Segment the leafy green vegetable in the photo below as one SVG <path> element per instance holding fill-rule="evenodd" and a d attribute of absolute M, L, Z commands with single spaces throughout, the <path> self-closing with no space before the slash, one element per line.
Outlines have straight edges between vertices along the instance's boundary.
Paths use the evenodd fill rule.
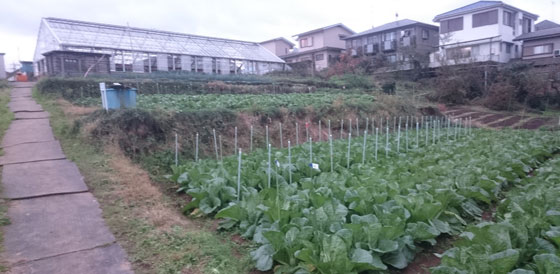
<path fill-rule="evenodd" d="M 265 271 L 273 269 L 278 273 L 350 273 L 384 270 L 389 266 L 400 269 L 405 268 L 414 258 L 419 242 L 434 244 L 440 234 L 462 235 L 455 247 L 444 253 L 441 266 L 433 269 L 435 273 L 506 273 L 517 268 L 537 271 L 537 264 L 531 259 L 538 254 L 557 254 L 557 226 L 559 206 L 558 191 L 551 191 L 534 182 L 535 178 L 544 179 L 557 186 L 558 178 L 551 177 L 559 168 L 539 169 L 538 176 L 528 178 L 525 173 L 537 167 L 558 148 L 554 133 L 529 131 L 497 131 L 474 130 L 475 135 L 447 141 L 444 128 L 439 142 L 435 145 L 421 143 L 410 147 L 408 153 L 397 154 L 395 135 L 390 136 L 389 156 L 385 157 L 384 143 L 378 150 L 378 160 L 374 159 L 375 137 L 370 135 L 366 141 L 366 159 L 362 165 L 363 139 L 350 141 L 350 167 L 347 168 L 348 140 L 335 140 L 333 147 L 333 172 L 328 168 L 312 171 L 309 166 L 309 143 L 293 148 L 290 166 L 286 149 L 273 149 L 272 153 L 281 165 L 273 169 L 271 184 L 268 188 L 267 151 L 260 149 L 243 157 L 241 176 L 241 193 L 237 194 L 237 157 L 231 156 L 218 161 L 208 159 L 189 163 L 175 169 L 170 178 L 178 184 L 181 190 L 192 196 L 192 201 L 185 206 L 186 213 L 197 208 L 204 214 L 222 219 L 221 228 L 228 229 L 237 228 L 242 236 L 255 242 L 258 248 L 251 253 L 258 269 Z M 484 204 L 497 202 L 503 196 L 502 189 L 511 185 L 528 194 L 519 199 L 505 199 L 495 213 L 500 222 L 466 226 L 468 222 L 480 220 Z M 330 167 L 330 148 L 328 143 L 313 143 L 313 162 L 322 167 Z M 415 131 L 409 131 L 409 139 L 415 141 Z M 419 138 L 425 138 L 425 132 L 421 131 Z M 401 152 L 405 150 L 401 139 Z"/>

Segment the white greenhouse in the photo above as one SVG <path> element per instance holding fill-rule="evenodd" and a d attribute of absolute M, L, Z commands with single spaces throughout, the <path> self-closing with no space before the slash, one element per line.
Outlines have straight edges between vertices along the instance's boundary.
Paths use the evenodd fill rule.
<path fill-rule="evenodd" d="M 201 36 L 156 30 L 87 22 L 55 18 L 43 18 L 40 26 L 34 58 L 35 69 L 36 75 L 56 75 L 61 76 L 94 73 L 128 72 L 135 73 L 146 73 L 166 71 L 180 71 L 213 74 L 263 74 L 278 70 L 284 70 L 286 66 L 284 61 L 258 43 Z"/>

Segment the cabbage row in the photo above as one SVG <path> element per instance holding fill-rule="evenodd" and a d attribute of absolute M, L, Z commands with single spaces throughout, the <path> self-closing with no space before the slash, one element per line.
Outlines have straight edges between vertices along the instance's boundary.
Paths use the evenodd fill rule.
<path fill-rule="evenodd" d="M 534 175 L 519 182 L 512 190 L 508 191 L 507 196 L 499 205 L 496 212 L 496 222 L 485 222 L 469 227 L 461 235 L 461 239 L 456 242 L 455 247 L 445 252 L 442 258 L 442 265 L 433 269 L 433 273 L 511 273 L 521 274 L 540 273 L 560 273 L 560 157 L 548 162 L 537 170 Z"/>
<path fill-rule="evenodd" d="M 403 137 L 397 152 L 395 136 L 390 136 L 390 147 L 385 151 L 385 136 L 379 136 L 377 159 L 375 159 L 375 137 L 371 136 L 367 139 L 364 159 L 362 138 L 353 139 L 348 153 L 348 141 L 342 140 L 333 143 L 332 170 L 329 142 L 308 144 L 291 149 L 291 159 L 286 149 L 273 149 L 270 158 L 272 167 L 269 174 L 269 157 L 267 151 L 259 150 L 242 158 L 240 196 L 237 195 L 237 177 L 238 161 L 236 156 L 225 157 L 223 161 L 205 160 L 190 163 L 174 168 L 174 173 L 170 178 L 180 185 L 180 190 L 192 196 L 192 201 L 185 206 L 185 211 L 194 214 L 214 215 L 224 220 L 220 226 L 225 229 L 236 229 L 243 237 L 253 240 L 259 247 L 251 253 L 259 271 L 274 269 L 275 273 L 354 273 L 384 271 L 390 267 L 403 269 L 413 260 L 421 242 L 435 244 L 437 237 L 443 234 L 456 235 L 462 233 L 468 222 L 479 219 L 484 205 L 498 201 L 504 187 L 521 182 L 531 170 L 547 159 L 557 148 L 558 140 L 553 133 L 532 131 L 496 131 L 473 130 L 473 135 L 461 134 L 459 139 L 447 138 L 445 130 L 440 138 L 428 139 L 421 135 L 417 146 L 415 134 L 409 133 L 409 149 Z M 319 166 L 310 167 L 311 162 Z"/>
<path fill-rule="evenodd" d="M 146 109 L 160 109 L 178 111 L 209 109 L 225 109 L 238 110 L 259 109 L 282 108 L 301 108 L 310 106 L 317 108 L 329 106 L 336 102 L 351 104 L 361 104 L 369 102 L 373 103 L 374 99 L 373 95 L 354 93 L 345 94 L 325 93 L 312 93 L 306 94 L 294 93 L 292 94 L 215 94 L 193 95 L 160 94 L 156 95 L 144 95 L 138 96 L 137 103 L 138 107 Z"/>

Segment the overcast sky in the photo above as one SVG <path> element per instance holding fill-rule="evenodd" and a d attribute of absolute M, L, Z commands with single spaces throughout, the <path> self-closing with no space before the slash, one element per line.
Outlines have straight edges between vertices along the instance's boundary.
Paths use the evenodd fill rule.
<path fill-rule="evenodd" d="M 0 9 L 0 51 L 5 53 L 7 70 L 12 70 L 12 63 L 21 60 L 32 60 L 35 47 L 38 29 L 41 17 L 54 17 L 122 25 L 172 31 L 193 34 L 258 42 L 281 36 L 291 39 L 293 35 L 309 30 L 341 22 L 357 33 L 395 20 L 395 14 L 398 13 L 400 19 L 410 19 L 431 23 L 435 15 L 475 2 L 471 0 L 446 1 L 438 0 L 344 0 L 340 1 L 328 0 L 283 0 L 279 1 L 257 0 L 89 0 L 21 0 L 15 1 L 3 0 Z M 540 16 L 539 21 L 546 19 L 560 23 L 560 0 L 505 0 L 506 3 Z"/>

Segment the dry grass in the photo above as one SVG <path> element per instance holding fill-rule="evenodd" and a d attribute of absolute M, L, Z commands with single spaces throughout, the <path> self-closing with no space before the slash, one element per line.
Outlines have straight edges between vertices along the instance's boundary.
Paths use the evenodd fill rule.
<path fill-rule="evenodd" d="M 67 117 L 77 117 L 87 115 L 101 108 L 97 107 L 94 107 L 76 106 L 64 99 L 57 99 L 56 101 L 59 106 L 60 106 L 64 113 Z"/>
<path fill-rule="evenodd" d="M 152 182 L 148 173 L 132 162 L 115 146 L 106 145 L 105 153 L 111 156 L 109 159 L 109 164 L 114 171 L 110 175 L 111 180 L 119 183 L 113 194 L 117 196 L 128 204 L 135 204 L 135 213 L 143 219 L 147 220 L 155 227 L 167 230 L 174 226 L 180 226 L 184 228 L 193 228 L 195 225 L 176 210 L 170 201 L 163 195 L 158 187 Z"/>

